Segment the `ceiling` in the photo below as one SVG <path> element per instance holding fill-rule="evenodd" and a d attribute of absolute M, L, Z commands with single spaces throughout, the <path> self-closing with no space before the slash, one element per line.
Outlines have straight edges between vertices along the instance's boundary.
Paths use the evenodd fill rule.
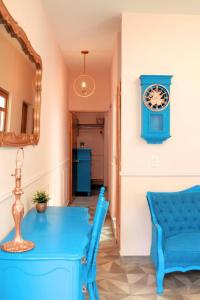
<path fill-rule="evenodd" d="M 52 25 L 59 44 L 67 63 L 69 67 L 74 68 L 80 67 L 82 60 L 80 51 L 86 49 L 90 50 L 89 56 L 87 59 L 87 64 L 89 68 L 96 67 L 101 67 L 103 68 L 110 65 L 113 47 L 116 33 L 120 31 L 121 15 L 122 12 L 138 12 L 184 14 L 200 14 L 200 0 L 73 0 L 42 0 Z"/>

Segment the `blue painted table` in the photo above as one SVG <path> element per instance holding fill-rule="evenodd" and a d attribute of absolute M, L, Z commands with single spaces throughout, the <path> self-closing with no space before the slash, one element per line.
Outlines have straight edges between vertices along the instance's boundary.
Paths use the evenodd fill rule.
<path fill-rule="evenodd" d="M 35 249 L 24 253 L 15 253 L 13 254 L 0 251 L 0 298 L 4 300 L 81 300 L 85 298 L 82 290 L 84 283 L 84 269 L 85 267 L 83 259 L 86 255 L 91 229 L 89 222 L 89 218 L 88 209 L 84 208 L 68 207 L 49 207 L 45 214 L 39 214 L 33 209 L 27 214 L 23 221 L 22 228 L 23 237 L 34 242 L 36 245 Z M 1 243 L 12 239 L 14 235 L 13 230 Z"/>

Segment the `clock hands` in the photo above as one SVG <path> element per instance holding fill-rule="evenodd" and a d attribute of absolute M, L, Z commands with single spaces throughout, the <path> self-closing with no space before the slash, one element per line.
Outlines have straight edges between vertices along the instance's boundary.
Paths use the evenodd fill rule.
<path fill-rule="evenodd" d="M 144 102 L 149 109 L 157 111 L 164 109 L 167 105 L 169 101 L 168 91 L 162 86 L 158 85 L 152 85 L 145 91 L 144 96 Z"/>

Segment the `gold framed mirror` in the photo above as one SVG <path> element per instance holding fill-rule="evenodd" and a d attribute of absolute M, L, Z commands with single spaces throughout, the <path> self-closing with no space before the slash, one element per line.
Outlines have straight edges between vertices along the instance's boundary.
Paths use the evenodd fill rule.
<path fill-rule="evenodd" d="M 4 4 L 2 0 L 0 0 L 0 146 L 5 146 L 20 147 L 28 145 L 34 145 L 38 144 L 40 133 L 40 117 L 41 95 L 42 65 L 41 57 L 34 50 L 24 31 L 11 16 Z"/>

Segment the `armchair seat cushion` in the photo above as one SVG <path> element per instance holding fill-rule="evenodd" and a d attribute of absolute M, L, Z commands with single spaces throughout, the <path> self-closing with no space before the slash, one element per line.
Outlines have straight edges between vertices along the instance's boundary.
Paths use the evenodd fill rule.
<path fill-rule="evenodd" d="M 182 233 L 166 238 L 164 243 L 164 246 L 165 268 L 180 267 L 186 267 L 199 266 L 200 268 L 200 232 L 193 232 L 195 233 L 190 232 L 188 233 Z"/>

